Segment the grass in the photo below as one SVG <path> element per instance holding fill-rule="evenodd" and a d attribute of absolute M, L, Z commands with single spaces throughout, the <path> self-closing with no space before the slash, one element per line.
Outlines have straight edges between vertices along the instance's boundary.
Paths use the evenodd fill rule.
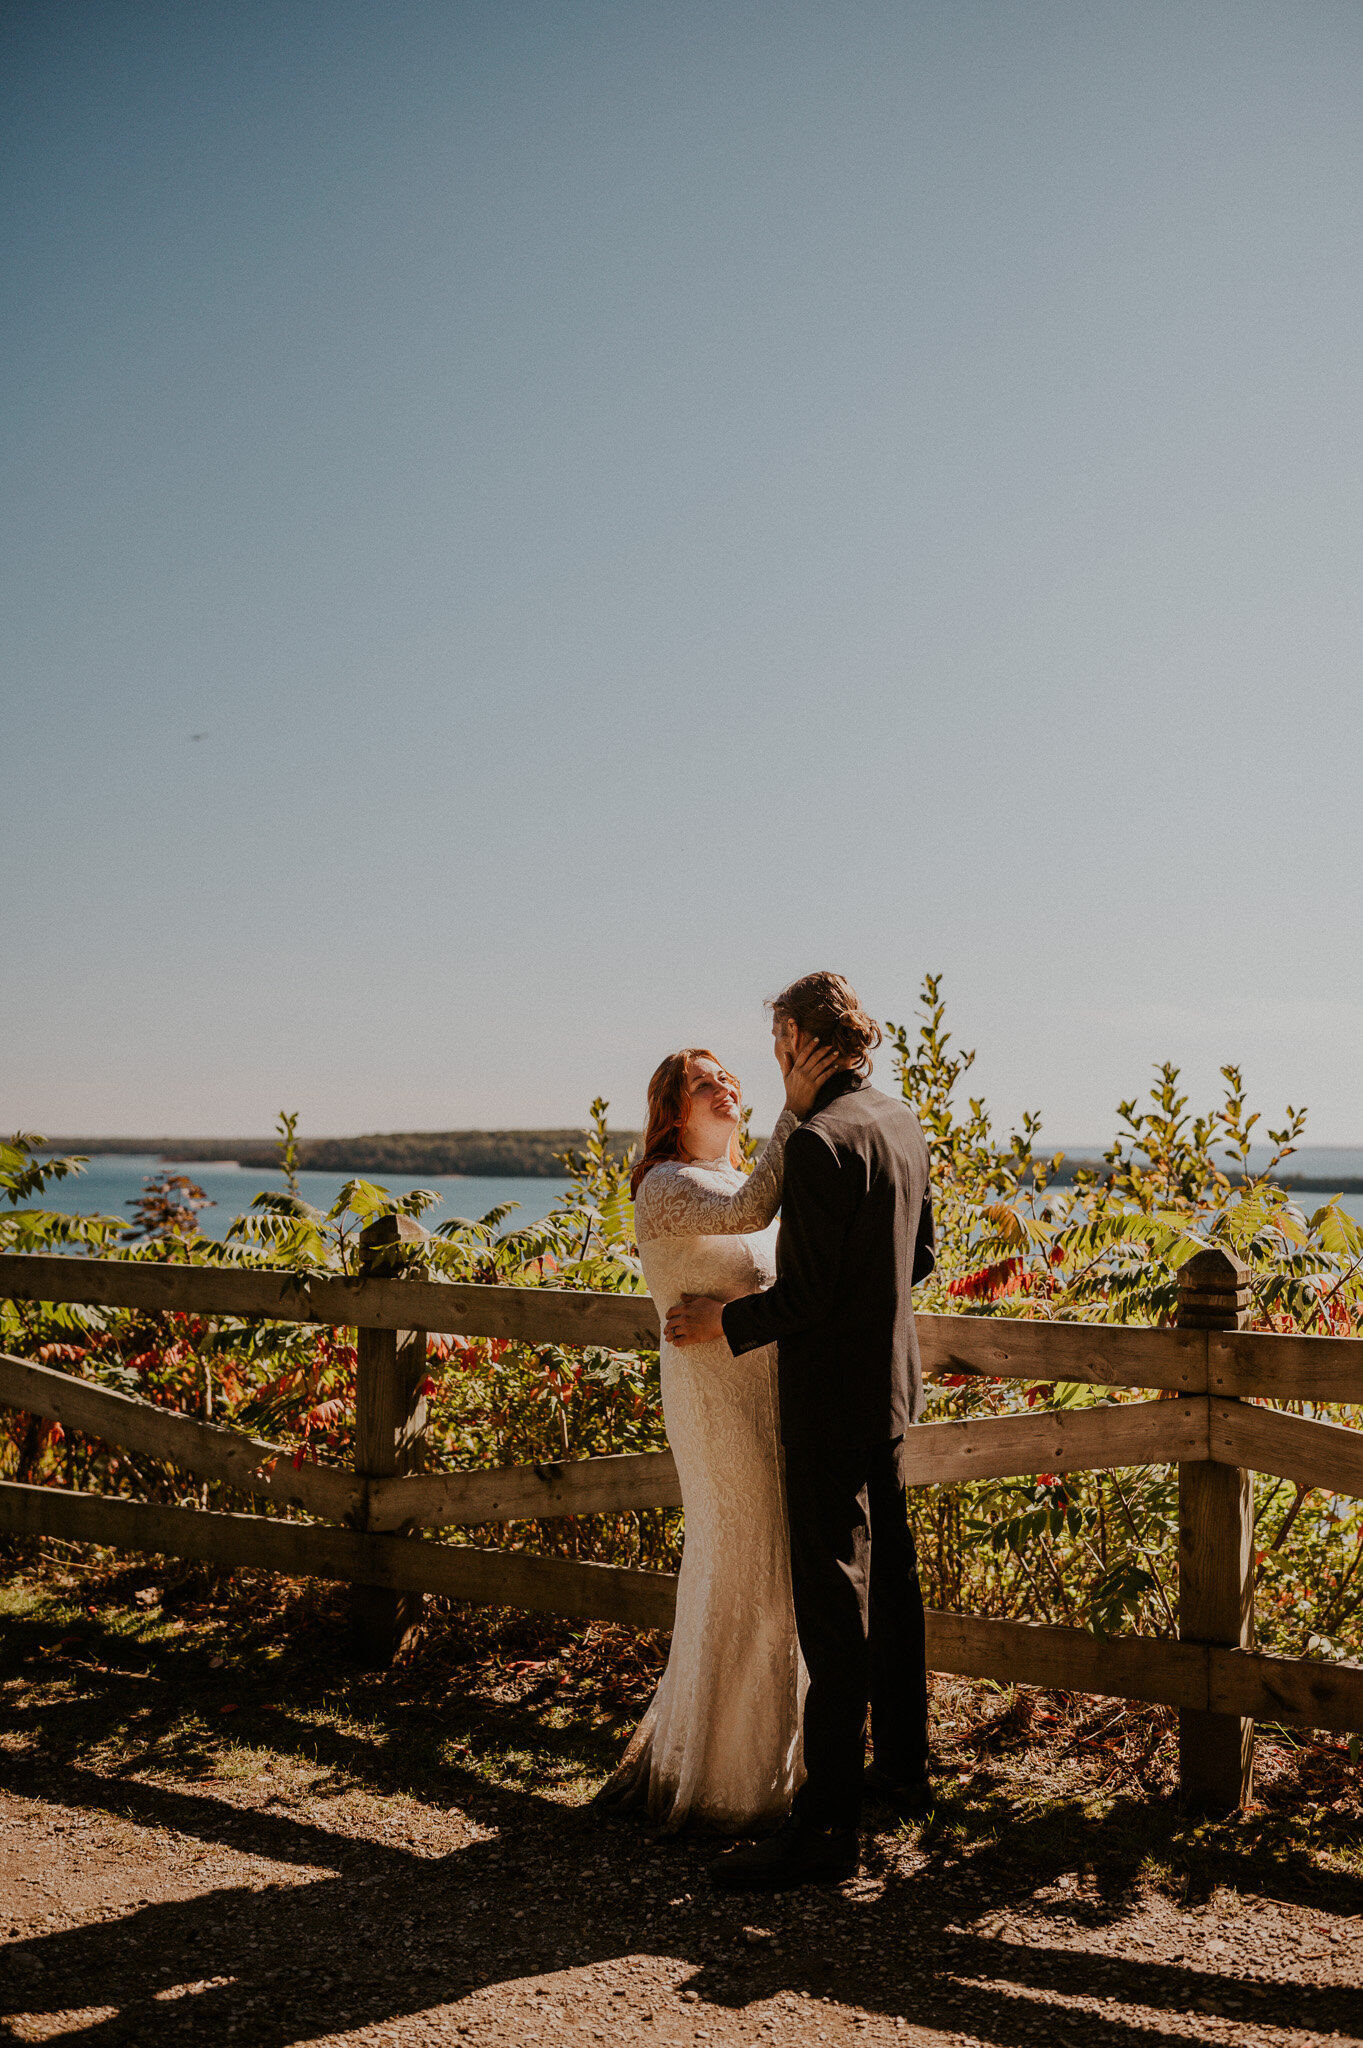
<path fill-rule="evenodd" d="M 647 1697 L 663 1665 L 662 1645 L 623 1631 L 539 1624 L 535 1619 L 461 1608 L 437 1616 L 391 1671 L 366 1672 L 349 1656 L 346 1594 L 338 1587 L 172 1566 L 70 1565 L 13 1571 L 0 1590 L 0 1673 L 9 1751 L 116 1773 L 247 1782 L 266 1773 L 323 1794 L 421 1802 L 466 1801 L 471 1785 L 538 1786 L 571 1803 L 586 1799 L 611 1765 L 618 1730 Z"/>

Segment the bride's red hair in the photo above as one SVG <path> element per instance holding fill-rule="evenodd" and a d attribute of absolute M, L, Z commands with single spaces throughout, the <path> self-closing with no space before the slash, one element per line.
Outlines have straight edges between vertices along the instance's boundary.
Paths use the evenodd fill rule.
<path fill-rule="evenodd" d="M 647 1111 L 642 1156 L 631 1173 L 631 1195 L 635 1195 L 645 1176 L 658 1164 L 682 1157 L 681 1140 L 690 1110 L 686 1085 L 692 1062 L 710 1058 L 727 1075 L 728 1071 L 711 1051 L 704 1048 L 686 1048 L 664 1058 L 650 1079 L 647 1095 Z M 729 1158 L 735 1168 L 741 1167 L 742 1157 L 737 1126 L 730 1141 Z"/>

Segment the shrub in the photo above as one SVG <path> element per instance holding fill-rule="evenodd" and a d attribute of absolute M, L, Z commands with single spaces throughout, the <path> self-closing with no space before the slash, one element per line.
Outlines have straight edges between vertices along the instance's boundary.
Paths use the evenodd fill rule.
<path fill-rule="evenodd" d="M 959 1100 L 975 1054 L 953 1050 L 938 976 L 925 979 L 916 1027 L 888 1025 L 894 1079 L 928 1135 L 938 1239 L 938 1269 L 916 1296 L 920 1311 L 1155 1324 L 1173 1316 L 1179 1266 L 1208 1243 L 1229 1247 L 1250 1266 L 1256 1328 L 1354 1335 L 1363 1305 L 1363 1228 L 1333 1200 L 1307 1214 L 1273 1177 L 1303 1132 L 1305 1112 L 1288 1109 L 1260 1169 L 1249 1150 L 1260 1117 L 1248 1111 L 1239 1069 L 1223 1067 L 1224 1100 L 1206 1114 L 1190 1114 L 1177 1067 L 1159 1065 L 1145 1104 L 1121 1103 L 1118 1132 L 1101 1163 L 1065 1177 L 1063 1158 L 1039 1152 L 1040 1118 L 997 1136 L 983 1098 Z M 935 1605 L 1165 1635 L 1176 1628 L 1176 1472 L 1168 1467 L 925 1489 L 911 1499 L 927 1594 Z M 0 1303 L 0 1332 L 6 1347 L 169 1406 L 231 1422 L 293 1455 L 349 1462 L 353 1448 L 355 1350 L 351 1331 L 278 1323 Z M 664 1445 L 656 1355 L 434 1336 L 428 1344 L 428 1463 L 447 1469 L 658 1449 Z M 397 1197 L 371 1181 L 352 1179 L 326 1214 L 304 1202 L 297 1184 L 296 1117 L 279 1119 L 284 1192 L 261 1194 L 220 1244 L 199 1234 L 194 1189 L 150 1187 L 143 1214 L 161 1227 L 129 1244 L 119 1219 L 65 1216 L 27 1204 L 85 1162 L 40 1157 L 40 1139 L 22 1133 L 0 1150 L 0 1249 L 262 1265 L 300 1272 L 356 1272 L 363 1227 L 387 1215 L 428 1216 L 437 1199 L 429 1190 Z M 386 1268 L 466 1281 L 642 1292 L 627 1182 L 632 1156 L 615 1157 L 603 1101 L 595 1101 L 582 1150 L 564 1155 L 566 1193 L 544 1221 L 514 1228 L 506 1206 L 385 1248 Z M 1363 1597 L 1363 1518 L 1358 1505 L 1260 1477 L 1255 1500 L 1260 1639 L 1270 1647 L 1340 1654 L 1356 1644 Z M 167 1466 L 11 1414 L 5 1468 L 16 1475 L 170 1501 L 200 1499 L 205 1492 Z M 679 1557 L 680 1517 L 657 1514 L 549 1520 L 471 1535 L 558 1553 L 671 1569 Z M 1079 1385 L 1035 1386 L 958 1375 L 931 1389 L 930 1418 L 1015 1412 L 1040 1402 L 1073 1406 L 1139 1397 Z M 222 1503 L 267 1514 L 272 1507 L 217 1488 Z"/>

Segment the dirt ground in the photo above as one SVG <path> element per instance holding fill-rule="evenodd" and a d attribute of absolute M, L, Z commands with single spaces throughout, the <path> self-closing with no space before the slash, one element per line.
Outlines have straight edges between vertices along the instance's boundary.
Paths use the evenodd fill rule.
<path fill-rule="evenodd" d="M 362 1674 L 337 1649 L 343 1615 L 335 1589 L 258 1590 L 73 1570 L 9 1576 L 0 1619 L 0 2023 L 4 2040 L 142 2043 L 743 2043 L 844 2041 L 1133 2048 L 1176 2042 L 1295 2043 L 1363 2040 L 1363 1824 L 1356 1768 L 1341 1745 L 1260 1741 L 1262 1798 L 1234 1823 L 1196 1823 L 1172 1800 L 1170 1718 L 1099 1701 L 942 1683 L 935 1711 L 944 1775 L 938 1812 L 921 1830 L 873 1812 L 863 1875 L 845 1885 L 768 1900 L 717 1897 L 703 1877 L 714 1839 L 658 1837 L 587 1804 L 655 1676 L 660 1648 L 597 1629 L 545 1631 L 515 1620 L 438 1616 L 395 1672 Z"/>

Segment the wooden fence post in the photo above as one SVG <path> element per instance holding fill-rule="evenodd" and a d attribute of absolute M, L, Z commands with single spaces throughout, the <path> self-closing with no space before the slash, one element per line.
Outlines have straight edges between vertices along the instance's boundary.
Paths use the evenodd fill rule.
<path fill-rule="evenodd" d="M 1208 1461 L 1179 1464 L 1179 1622 L 1181 1639 L 1233 1649 L 1251 1649 L 1253 1642 L 1253 1494 L 1250 1471 Z M 1183 1797 L 1198 1811 L 1223 1815 L 1245 1804 L 1252 1794 L 1254 1720 L 1228 1713 L 1180 1709 L 1180 1774 Z M 1179 1272 L 1178 1327 L 1219 1331 L 1240 1328 L 1249 1319 L 1249 1271 L 1238 1259 L 1216 1248 L 1196 1254 Z"/>
<path fill-rule="evenodd" d="M 420 1471 L 423 1462 L 426 1403 L 421 1390 L 426 1374 L 426 1331 L 363 1329 L 357 1331 L 355 1470 L 364 1481 Z M 362 1661 L 373 1668 L 391 1663 L 407 1634 L 422 1618 L 424 1595 L 356 1584 L 352 1591 L 352 1629 L 355 1649 Z M 409 1216 L 383 1216 L 361 1231 L 361 1272 L 378 1275 L 393 1269 L 390 1247 L 422 1238 L 420 1227 Z M 366 1530 L 405 1533 L 411 1525 L 393 1523 L 371 1505 L 367 1484 L 361 1524 Z"/>

